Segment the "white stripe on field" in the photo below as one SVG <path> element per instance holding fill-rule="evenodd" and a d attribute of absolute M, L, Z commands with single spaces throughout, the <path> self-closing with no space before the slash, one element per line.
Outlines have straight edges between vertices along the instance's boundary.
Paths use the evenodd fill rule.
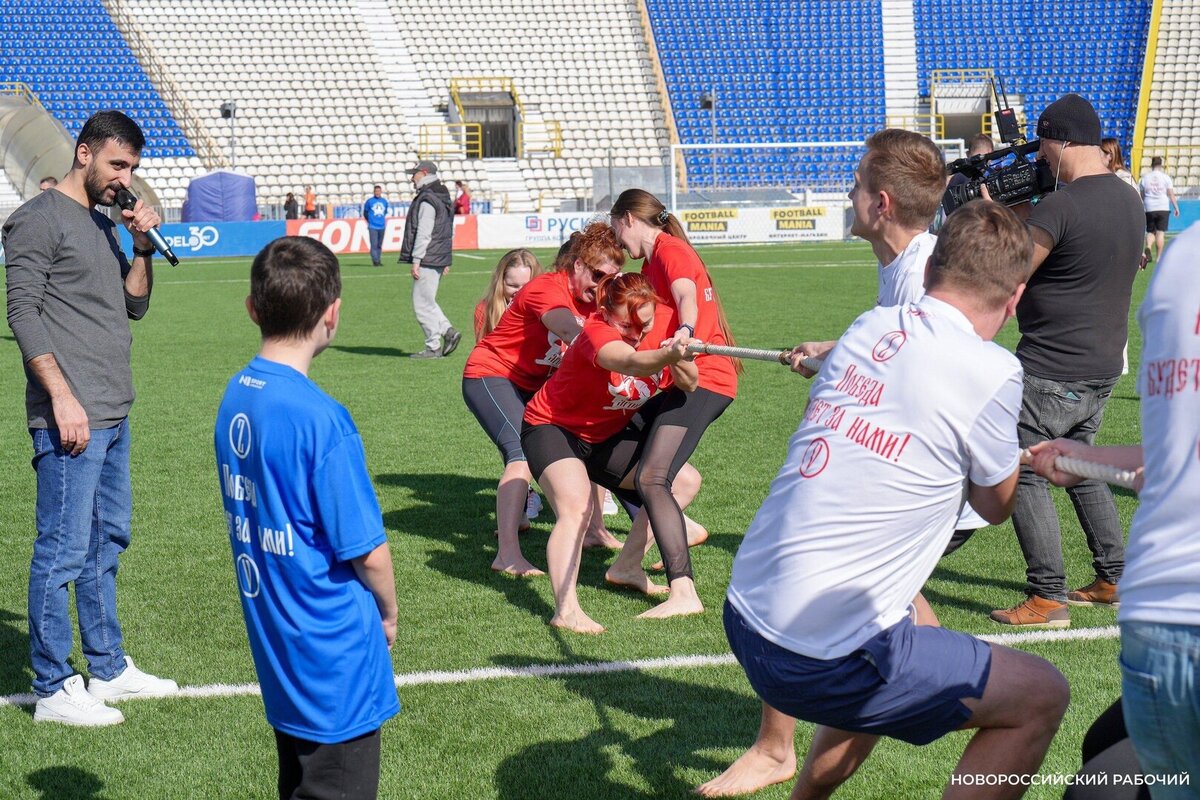
<path fill-rule="evenodd" d="M 494 680 L 540 678 L 668 669 L 681 669 L 731 665 L 737 662 L 732 654 L 675 656 L 629 661 L 531 665 L 522 667 L 489 667 L 455 671 L 430 671 L 395 675 L 396 687 L 454 684 Z M 1019 632 L 982 635 L 975 637 L 984 641 L 1009 646 L 1022 644 L 1111 639 L 1120 636 L 1117 626 L 1107 627 Z M 257 684 L 211 684 L 200 686 L 185 686 L 173 697 L 200 698 L 255 696 L 262 694 Z M 26 706 L 35 704 L 38 698 L 31 693 L 0 696 L 0 706 Z"/>

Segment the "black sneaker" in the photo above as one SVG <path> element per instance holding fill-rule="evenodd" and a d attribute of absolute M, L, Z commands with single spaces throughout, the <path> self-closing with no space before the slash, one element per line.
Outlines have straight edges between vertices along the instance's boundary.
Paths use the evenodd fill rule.
<path fill-rule="evenodd" d="M 451 326 L 445 333 L 443 337 L 443 343 L 441 351 L 441 356 L 448 356 L 456 349 L 463 335 Z"/>
<path fill-rule="evenodd" d="M 443 357 L 442 352 L 435 349 L 426 349 L 419 352 L 410 354 L 410 358 L 417 359 L 431 359 Z"/>

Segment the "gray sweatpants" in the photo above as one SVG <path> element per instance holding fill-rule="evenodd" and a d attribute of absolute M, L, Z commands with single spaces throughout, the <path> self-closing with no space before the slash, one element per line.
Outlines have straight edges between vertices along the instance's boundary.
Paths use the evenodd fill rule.
<path fill-rule="evenodd" d="M 440 350 L 442 343 L 442 336 L 452 325 L 439 306 L 436 299 L 439 284 L 444 268 L 433 268 L 423 266 L 419 267 L 420 280 L 413 280 L 413 305 L 415 316 L 423 331 L 425 338 L 425 349 Z"/>

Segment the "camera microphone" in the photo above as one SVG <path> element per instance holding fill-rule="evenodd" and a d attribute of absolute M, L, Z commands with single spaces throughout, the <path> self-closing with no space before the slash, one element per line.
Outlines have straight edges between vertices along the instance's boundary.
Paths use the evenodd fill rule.
<path fill-rule="evenodd" d="M 177 266 L 179 262 L 172 249 L 157 228 L 152 228 L 144 233 L 151 241 L 155 249 L 173 266 Z M 121 209 L 132 211 L 139 200 L 128 189 L 122 188 L 116 192 L 116 202 Z"/>

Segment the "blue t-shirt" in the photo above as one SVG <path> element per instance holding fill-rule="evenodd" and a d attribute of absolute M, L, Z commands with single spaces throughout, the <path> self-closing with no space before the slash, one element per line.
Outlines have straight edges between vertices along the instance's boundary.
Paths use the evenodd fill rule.
<path fill-rule="evenodd" d="M 376 230 L 385 230 L 389 204 L 387 200 L 381 197 L 379 198 L 372 196 L 366 200 L 363 206 L 363 213 L 368 222 L 368 228 Z"/>
<path fill-rule="evenodd" d="M 278 731 L 313 742 L 338 743 L 375 730 L 400 710 L 389 653 L 374 596 L 358 578 L 350 562 L 386 542 L 381 511 L 367 472 L 363 442 L 349 413 L 309 379 L 291 367 L 258 357 L 230 380 L 217 415 L 214 437 L 217 467 L 232 549 L 237 583 L 268 722 Z"/>

